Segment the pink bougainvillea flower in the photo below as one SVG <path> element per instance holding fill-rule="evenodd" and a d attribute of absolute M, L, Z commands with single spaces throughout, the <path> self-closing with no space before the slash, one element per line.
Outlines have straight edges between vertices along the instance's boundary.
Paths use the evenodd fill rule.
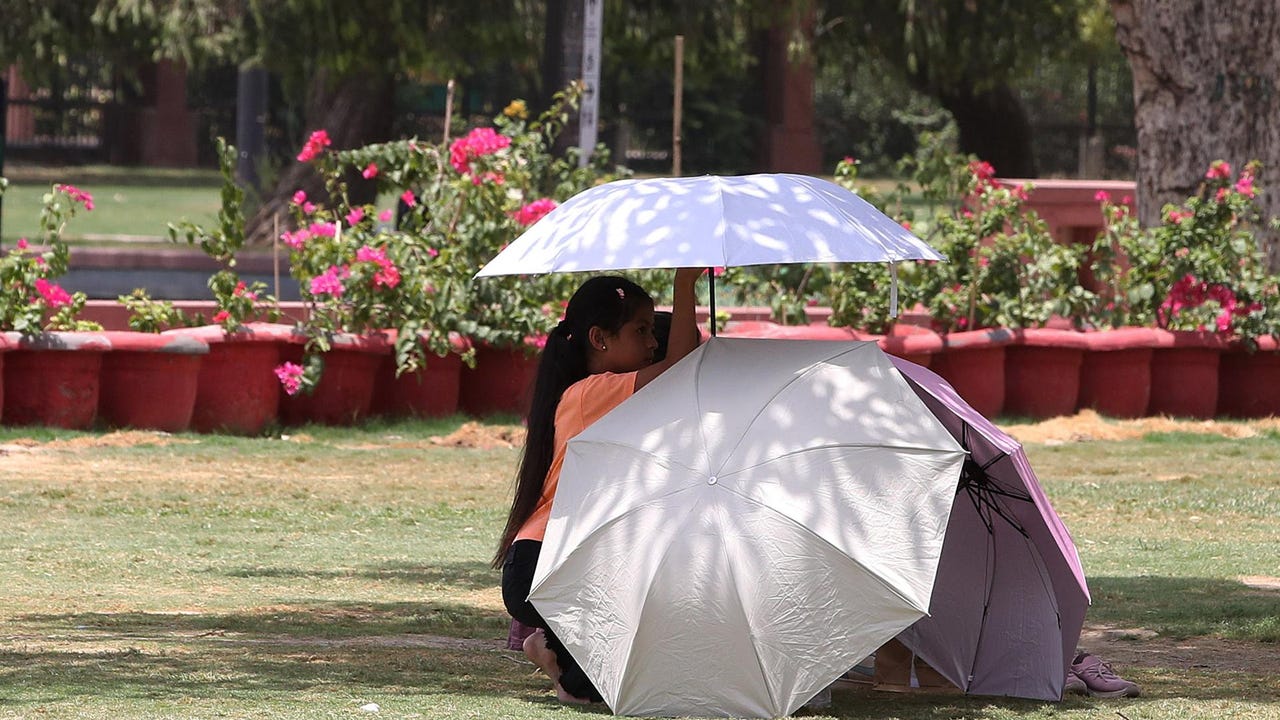
<path fill-rule="evenodd" d="M 304 373 L 303 367 L 297 363 L 285 362 L 273 369 L 275 374 L 287 394 L 291 396 L 296 394 L 300 390 L 302 377 Z"/>
<path fill-rule="evenodd" d="M 552 198 L 543 198 L 533 201 L 523 206 L 512 214 L 517 223 L 523 226 L 529 226 L 533 224 L 557 207 L 557 203 Z"/>
<path fill-rule="evenodd" d="M 394 288 L 399 284 L 401 277 L 398 269 L 393 262 L 386 255 L 385 248 L 375 248 L 365 245 L 357 250 L 356 257 L 357 262 L 368 262 L 376 264 L 380 267 L 375 273 L 373 279 L 374 287 Z"/>
<path fill-rule="evenodd" d="M 302 205 L 307 202 L 307 195 L 305 191 L 300 189 L 295 192 L 292 197 L 293 204 L 298 205 Z"/>
<path fill-rule="evenodd" d="M 364 219 L 365 213 L 364 209 L 361 207 L 356 207 L 346 214 L 345 216 L 348 226 L 354 226 L 360 223 Z"/>
<path fill-rule="evenodd" d="M 342 280 L 350 276 L 349 269 L 345 266 L 330 266 L 325 272 L 311 279 L 309 289 L 312 295 L 329 295 L 335 298 L 342 297 L 344 290 Z"/>
<path fill-rule="evenodd" d="M 501 185 L 505 184 L 505 178 L 504 174 L 487 171 L 482 175 L 472 175 L 471 180 L 472 184 L 478 186 L 485 182 L 491 182 L 497 185 Z"/>
<path fill-rule="evenodd" d="M 912 226 L 910 220 L 903 220 L 900 224 L 904 229 L 910 231 L 912 230 Z"/>
<path fill-rule="evenodd" d="M 54 186 L 55 191 L 61 191 L 68 195 L 73 201 L 81 203 L 88 211 L 94 210 L 94 202 L 91 194 L 76 187 L 68 184 L 58 184 Z"/>
<path fill-rule="evenodd" d="M 1223 187 L 1219 188 L 1215 194 L 1215 201 L 1219 203 L 1223 202 L 1227 198 L 1228 194 L 1227 188 Z"/>
<path fill-rule="evenodd" d="M 417 198 L 411 190 L 405 190 L 400 197 L 400 200 L 404 202 L 406 206 L 412 208 L 417 206 Z"/>
<path fill-rule="evenodd" d="M 320 154 L 323 150 L 331 145 L 331 141 L 326 130 L 320 129 L 312 132 L 302 149 L 297 156 L 297 160 L 301 162 L 309 162 Z"/>
<path fill-rule="evenodd" d="M 379 172 L 379 170 L 376 164 L 371 162 L 366 166 L 362 172 L 362 177 L 366 179 L 371 179 L 377 176 Z"/>
<path fill-rule="evenodd" d="M 969 170 L 977 182 L 980 188 L 991 183 L 988 182 L 995 177 L 995 171 L 993 166 L 988 162 L 979 160 L 975 160 L 969 164 Z"/>
<path fill-rule="evenodd" d="M 391 221 L 393 215 L 392 210 L 388 208 L 383 210 L 379 212 L 378 217 L 379 222 L 383 223 L 387 223 Z"/>
<path fill-rule="evenodd" d="M 384 287 L 388 289 L 395 288 L 400 282 L 400 274 L 397 267 L 393 264 L 389 262 L 380 267 L 373 277 L 373 283 L 374 287 Z"/>
<path fill-rule="evenodd" d="M 337 223 L 321 222 L 319 223 L 312 223 L 308 228 L 309 233 L 314 237 L 335 237 L 337 232 Z"/>
<path fill-rule="evenodd" d="M 307 229 L 301 228 L 294 231 L 287 231 L 281 234 L 280 238 L 285 244 L 294 249 L 301 249 L 302 247 L 311 236 Z"/>
<path fill-rule="evenodd" d="M 1108 203 L 1111 199 L 1110 194 L 1104 190 L 1100 190 L 1095 193 L 1094 200 L 1100 203 Z"/>
<path fill-rule="evenodd" d="M 301 207 L 302 211 L 305 215 L 310 215 L 315 213 L 316 207 L 313 203 L 309 202 L 305 202 Z"/>
<path fill-rule="evenodd" d="M 1229 179 L 1231 172 L 1231 167 L 1227 162 L 1220 160 L 1212 162 L 1205 175 L 1205 179 Z"/>
<path fill-rule="evenodd" d="M 1193 217 L 1194 213 L 1189 210 L 1171 210 L 1168 214 L 1168 221 L 1176 225 L 1181 224 L 1183 220 Z"/>
<path fill-rule="evenodd" d="M 426 251 L 430 257 L 435 258 L 439 256 L 439 251 L 432 247 L 428 247 Z"/>
<path fill-rule="evenodd" d="M 28 249 L 29 245 L 28 240 L 24 237 L 18 239 L 16 244 L 16 248 L 21 251 Z"/>
<path fill-rule="evenodd" d="M 450 146 L 450 163 L 460 174 L 466 174 L 471 172 L 470 160 L 484 155 L 491 154 L 509 146 L 512 140 L 508 137 L 497 133 L 491 128 L 474 128 L 466 135 L 455 140 Z"/>
<path fill-rule="evenodd" d="M 1254 179 L 1251 174 L 1243 173 L 1239 178 L 1235 186 L 1235 191 L 1252 199 L 1256 194 L 1256 190 L 1254 186 Z"/>
<path fill-rule="evenodd" d="M 365 245 L 357 249 L 356 258 L 357 262 L 372 262 L 381 264 L 388 260 L 384 249 L 380 248 L 375 248 Z"/>
<path fill-rule="evenodd" d="M 844 164 L 851 165 L 855 165 L 859 162 L 852 156 L 845 156 L 842 161 Z"/>
<path fill-rule="evenodd" d="M 50 308 L 56 308 L 72 304 L 72 298 L 63 288 L 56 284 L 50 282 L 44 278 L 37 278 L 34 284 L 36 290 Z"/>
<path fill-rule="evenodd" d="M 230 313 L 226 310 L 221 310 L 212 317 L 214 323 L 219 324 L 223 323 L 230 318 Z"/>
<path fill-rule="evenodd" d="M 239 281 L 233 291 L 232 295 L 238 297 L 243 297 L 250 300 L 257 300 L 257 294 L 248 290 L 246 285 L 243 281 Z"/>

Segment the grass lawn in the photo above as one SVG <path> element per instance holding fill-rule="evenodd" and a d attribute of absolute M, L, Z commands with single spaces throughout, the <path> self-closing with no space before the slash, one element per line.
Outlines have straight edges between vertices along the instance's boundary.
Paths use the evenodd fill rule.
<path fill-rule="evenodd" d="M 303 428 L 281 437 L 252 439 L 129 432 L 104 435 L 0 428 L 0 705 L 0 718 L 345 718 L 373 716 L 359 708 L 373 702 L 387 718 L 564 718 L 607 714 L 607 709 L 561 707 L 524 657 L 504 649 L 507 621 L 488 559 L 503 517 L 517 449 L 453 448 L 429 440 L 456 430 L 462 418 L 349 429 Z M 819 717 L 937 720 L 944 718 L 1280 718 L 1280 434 L 1271 429 L 1246 440 L 1174 432 L 1125 441 L 1027 445 L 1030 459 L 1078 542 L 1094 595 L 1085 644 L 1143 686 L 1144 697 L 1133 700 L 1070 699 L 1058 704 L 975 697 L 888 694 L 855 688 L 835 690 L 833 706 Z"/>
<path fill-rule="evenodd" d="M 82 244 L 111 244 L 110 236 L 168 238 L 167 223 L 185 219 L 207 225 L 214 223 L 220 204 L 220 178 L 216 172 L 201 170 L 179 170 L 114 168 L 90 166 L 61 168 L 15 168 L 10 171 L 10 186 L 3 196 L 3 243 L 8 247 L 18 238 L 37 236 L 43 195 L 56 183 L 71 184 L 89 192 L 94 198 L 95 210 L 87 212 L 82 211 L 67 225 L 67 240 Z"/>

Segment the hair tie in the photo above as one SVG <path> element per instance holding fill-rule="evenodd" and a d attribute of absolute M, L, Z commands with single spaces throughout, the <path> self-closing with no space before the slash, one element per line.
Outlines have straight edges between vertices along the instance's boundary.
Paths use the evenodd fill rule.
<path fill-rule="evenodd" d="M 557 333 L 568 339 L 572 339 L 573 335 L 570 327 L 566 321 L 561 320 L 552 331 L 553 333 Z"/>

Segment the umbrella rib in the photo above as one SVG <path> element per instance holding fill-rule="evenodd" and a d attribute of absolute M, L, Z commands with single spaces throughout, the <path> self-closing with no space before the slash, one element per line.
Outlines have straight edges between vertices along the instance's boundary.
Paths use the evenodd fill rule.
<path fill-rule="evenodd" d="M 818 192 L 815 188 L 809 187 L 810 191 L 814 193 L 815 197 L 832 212 L 842 218 L 849 223 L 864 227 L 868 232 L 862 234 L 864 239 L 870 239 L 877 244 L 882 252 L 889 257 L 890 262 L 906 259 L 897 257 L 897 253 L 890 247 L 864 223 L 850 215 L 832 203 L 825 193 Z"/>
<path fill-rule="evenodd" d="M 876 443 L 829 443 L 800 449 L 774 456 L 752 465 L 743 467 L 726 473 L 718 473 L 718 477 L 724 479 L 800 455 L 822 451 L 844 449 L 880 449 L 902 451 L 935 452 L 945 452 L 937 448 L 918 445 L 896 445 Z"/>
<path fill-rule="evenodd" d="M 665 467 L 682 469 L 694 474 L 701 473 L 698 469 L 676 461 L 669 457 L 655 455 L 650 452 L 637 448 L 632 445 L 619 441 L 590 439 L 577 441 L 582 445 L 589 445 L 597 447 L 608 447 L 618 449 L 644 458 Z"/>
<path fill-rule="evenodd" d="M 641 610 L 640 614 L 643 618 L 643 608 L 648 606 L 656 585 L 654 581 L 659 569 L 664 565 L 676 543 L 669 543 L 658 562 L 654 566 L 654 575 L 647 578 L 648 586 L 646 590 L 644 599 L 640 603 Z M 635 635 L 633 634 L 630 639 L 631 645 L 628 650 L 627 655 L 619 676 L 623 678 L 628 677 L 630 668 L 635 657 L 636 651 Z M 681 524 L 687 523 L 694 511 L 700 504 L 696 502 L 692 502 L 687 505 L 685 515 L 677 521 Z M 612 519 L 596 531 L 601 530 L 625 516 L 625 514 Z M 659 498 L 654 499 L 633 508 L 633 510 L 642 507 Z M 691 488 L 685 488 L 680 492 L 689 490 Z"/>
<path fill-rule="evenodd" d="M 814 362 L 803 372 L 796 375 L 777 389 L 768 399 L 760 403 L 759 407 L 740 433 L 737 441 L 732 449 L 724 455 L 725 463 L 734 456 L 751 429 L 764 413 L 765 409 L 771 406 L 773 401 L 793 385 L 816 371 L 818 367 L 825 365 L 835 358 L 851 351 L 851 348 L 844 347 L 833 354 Z M 723 463 L 715 474 L 719 475 L 723 468 Z M 700 357 L 698 371 L 702 370 Z M 701 413 L 701 407 L 699 402 L 699 413 Z M 705 353 L 701 356 L 705 358 Z"/>
<path fill-rule="evenodd" d="M 764 661 L 760 654 L 759 649 L 754 636 L 751 636 L 751 647 L 762 677 L 766 679 L 764 685 L 772 708 L 780 707 L 772 686 L 767 680 L 767 674 Z M 737 577 L 733 563 L 726 562 L 731 578 L 732 584 L 738 596 L 739 603 L 746 615 L 747 604 L 743 596 L 741 586 L 737 581 Z M 733 524 L 724 516 L 725 510 L 722 504 L 717 510 L 723 524 Z"/>

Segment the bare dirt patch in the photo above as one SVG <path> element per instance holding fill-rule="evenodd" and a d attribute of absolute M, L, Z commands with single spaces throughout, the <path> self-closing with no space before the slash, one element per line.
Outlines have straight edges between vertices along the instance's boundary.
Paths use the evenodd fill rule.
<path fill-rule="evenodd" d="M 195 444 L 200 440 L 189 438 L 178 438 L 164 432 L 151 431 L 127 430 L 55 440 L 45 444 L 49 450 L 108 447 L 161 446 L 175 444 Z"/>
<path fill-rule="evenodd" d="M 1101 441 L 1118 441 L 1138 439 L 1148 434 L 1177 432 L 1218 435 L 1230 438 L 1251 438 L 1270 431 L 1280 431 L 1280 418 L 1271 418 L 1249 421 L 1187 420 L 1157 417 L 1122 420 L 1105 418 L 1089 409 L 1072 416 L 1054 418 L 1034 423 L 1005 425 L 1002 429 L 1023 443 L 1055 443 Z"/>
<path fill-rule="evenodd" d="M 1117 628 L 1112 626 L 1086 623 L 1079 642 L 1081 648 L 1110 662 L 1123 677 L 1123 667 L 1133 666 L 1237 672 L 1266 677 L 1280 677 L 1280 653 L 1265 651 L 1259 644 L 1208 637 L 1200 637 L 1178 640 L 1161 637 L 1149 630 Z"/>
<path fill-rule="evenodd" d="M 434 436 L 429 439 L 433 445 L 448 447 L 483 449 L 509 448 L 524 445 L 525 431 L 523 427 L 506 425 L 485 425 L 475 422 L 467 422 L 454 432 L 445 436 Z"/>

